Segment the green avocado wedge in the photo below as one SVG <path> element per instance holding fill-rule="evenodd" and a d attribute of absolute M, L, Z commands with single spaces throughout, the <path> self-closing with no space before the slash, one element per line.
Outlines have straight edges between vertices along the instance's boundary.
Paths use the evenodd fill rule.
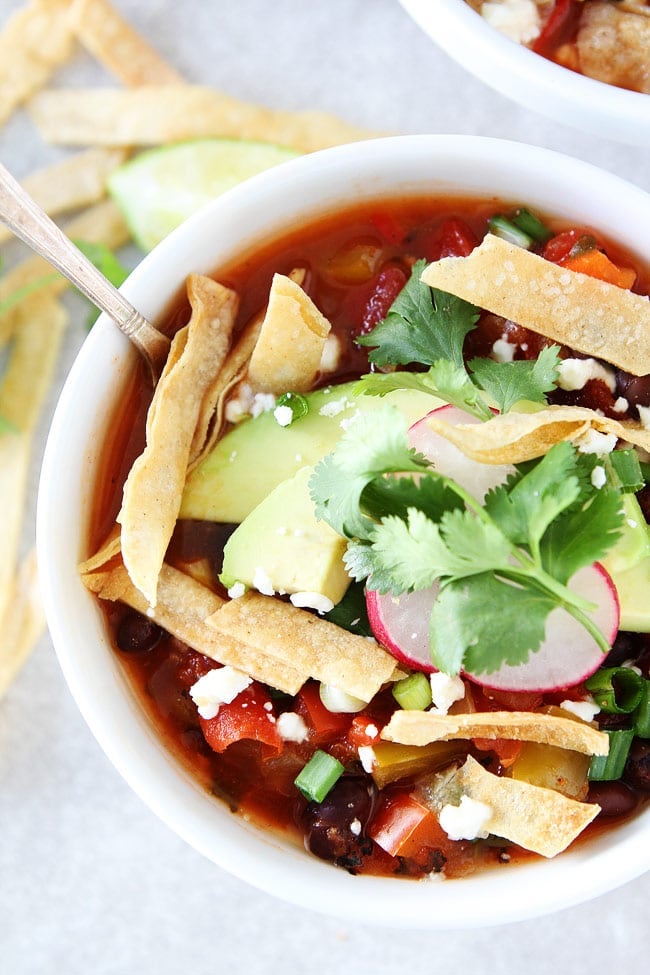
<path fill-rule="evenodd" d="M 137 244 L 145 251 L 150 250 L 188 217 L 217 196 L 255 174 L 299 155 L 297 151 L 274 144 L 245 140 L 215 138 L 195 140 L 145 151 L 116 169 L 108 181 L 109 192 L 119 207 Z"/>
<path fill-rule="evenodd" d="M 365 412 L 382 408 L 386 404 L 392 404 L 402 412 L 409 426 L 444 403 L 432 395 L 415 390 L 396 390 L 382 398 L 368 395 L 353 396 L 354 382 L 328 387 L 306 394 L 309 409 L 306 415 L 285 427 L 280 426 L 271 411 L 241 422 L 221 439 L 212 451 L 187 479 L 181 504 L 180 517 L 238 524 L 280 483 L 292 477 L 303 466 L 313 466 L 332 450 L 344 432 L 345 421 L 350 419 L 359 411 Z"/>

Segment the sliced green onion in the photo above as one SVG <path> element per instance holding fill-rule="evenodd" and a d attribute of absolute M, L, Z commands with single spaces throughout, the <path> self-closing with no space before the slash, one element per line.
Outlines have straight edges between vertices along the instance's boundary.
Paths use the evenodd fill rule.
<path fill-rule="evenodd" d="M 538 217 L 525 208 L 518 208 L 511 221 L 521 230 L 529 236 L 535 241 L 542 244 L 547 242 L 554 234 L 547 228 Z"/>
<path fill-rule="evenodd" d="M 331 685 L 321 683 L 319 689 L 319 696 L 322 703 L 327 710 L 333 713 L 356 713 L 362 710 L 366 707 L 368 702 L 350 694 Z"/>
<path fill-rule="evenodd" d="M 643 678 L 643 687 L 640 701 L 634 716 L 634 731 L 637 736 L 645 739 L 650 738 L 650 680 Z"/>
<path fill-rule="evenodd" d="M 628 667 L 613 667 L 611 668 L 602 668 L 585 681 L 585 687 L 590 691 L 601 710 L 607 713 L 630 714 L 639 706 L 643 691 L 643 678 L 632 669 Z"/>
<path fill-rule="evenodd" d="M 570 258 L 578 257 L 587 252 L 597 248 L 597 240 L 591 235 L 586 234 L 579 237 L 570 249 L 568 256 Z"/>
<path fill-rule="evenodd" d="M 613 450 L 608 456 L 619 482 L 619 486 L 624 493 L 635 493 L 644 487 L 645 482 L 638 456 L 634 449 Z"/>
<path fill-rule="evenodd" d="M 300 394 L 292 392 L 286 392 L 278 397 L 277 402 L 277 407 L 289 407 L 292 413 L 292 417 L 291 422 L 301 418 L 309 412 L 309 404 L 305 397 Z"/>
<path fill-rule="evenodd" d="M 344 767 L 336 758 L 321 750 L 317 750 L 309 761 L 304 767 L 294 781 L 295 785 L 308 800 L 316 802 L 322 802 L 343 773 Z"/>
<path fill-rule="evenodd" d="M 532 237 L 503 215 L 495 215 L 488 220 L 488 227 L 491 233 L 511 243 L 524 249 L 530 249 L 535 240 Z"/>
<path fill-rule="evenodd" d="M 392 690 L 393 697 L 403 710 L 424 710 L 432 704 L 432 694 L 430 682 L 425 674 L 418 671 L 395 683 Z"/>
<path fill-rule="evenodd" d="M 605 730 L 610 740 L 608 756 L 592 756 L 588 777 L 590 781 L 613 781 L 619 779 L 622 775 L 634 735 L 634 729 Z"/>
<path fill-rule="evenodd" d="M 641 473 L 644 479 L 645 483 L 650 483 L 650 463 L 644 462 L 640 462 Z"/>

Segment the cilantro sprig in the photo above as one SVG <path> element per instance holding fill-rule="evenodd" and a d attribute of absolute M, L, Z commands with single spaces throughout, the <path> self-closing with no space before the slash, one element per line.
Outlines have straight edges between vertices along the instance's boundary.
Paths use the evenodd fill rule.
<path fill-rule="evenodd" d="M 553 345 L 544 349 L 535 361 L 498 362 L 485 358 L 474 358 L 466 366 L 463 356 L 465 336 L 475 328 L 479 318 L 479 310 L 473 305 L 455 296 L 428 286 L 420 278 L 426 262 L 421 260 L 414 263 L 409 280 L 390 308 L 386 317 L 368 334 L 358 339 L 359 344 L 370 347 L 369 359 L 372 364 L 382 367 L 417 364 L 429 367 L 427 371 L 418 373 L 401 372 L 363 376 L 355 388 L 355 393 L 382 396 L 395 389 L 412 388 L 436 395 L 484 420 L 492 416 L 489 400 L 503 413 L 509 411 L 519 400 L 546 403 L 546 394 L 553 389 L 558 376 L 559 348 Z"/>
<path fill-rule="evenodd" d="M 567 583 L 578 569 L 600 559 L 619 537 L 623 521 L 622 495 L 613 476 L 602 489 L 593 486 L 591 475 L 596 459 L 563 442 L 553 446 L 543 458 L 518 465 L 505 483 L 489 492 L 481 505 L 461 484 L 433 470 L 425 459 L 408 446 L 407 423 L 393 406 L 360 415 L 346 432 L 334 451 L 317 466 L 309 484 L 317 515 L 348 539 L 345 564 L 353 579 L 379 591 L 399 594 L 440 584 L 430 621 L 432 659 L 437 668 L 452 675 L 463 667 L 474 672 L 493 672 L 505 663 L 515 665 L 525 662 L 542 644 L 548 614 L 558 607 L 566 610 L 588 630 L 605 653 L 610 649 L 607 641 L 588 615 L 594 606 L 568 588 Z"/>

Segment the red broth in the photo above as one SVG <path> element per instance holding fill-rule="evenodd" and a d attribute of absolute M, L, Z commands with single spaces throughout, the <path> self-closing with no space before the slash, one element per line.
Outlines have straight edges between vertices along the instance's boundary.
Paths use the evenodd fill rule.
<path fill-rule="evenodd" d="M 217 752 L 210 746 L 211 732 L 200 720 L 188 689 L 215 664 L 126 607 L 104 602 L 106 618 L 119 657 L 144 708 L 168 748 L 210 792 L 236 811 L 311 848 L 313 853 L 356 873 L 419 877 L 434 871 L 453 878 L 489 865 L 503 865 L 532 855 L 498 839 L 452 842 L 413 797 L 414 778 L 378 788 L 361 766 L 358 749 L 369 723 L 384 724 L 396 705 L 389 691 L 381 694 L 360 714 L 330 715 L 319 702 L 316 685 L 310 681 L 294 699 L 257 686 L 247 689 L 251 736 L 255 736 L 255 715 L 265 710 L 294 710 L 303 715 L 311 733 L 303 743 L 244 738 Z M 488 217 L 512 209 L 502 201 L 427 198 L 366 204 L 292 231 L 217 271 L 214 276 L 240 293 L 239 328 L 265 305 L 273 272 L 307 267 L 305 288 L 330 321 L 343 349 L 336 372 L 325 377 L 328 385 L 368 372 L 367 351 L 353 341 L 381 318 L 407 276 L 412 259 L 465 254 L 485 235 Z M 134 379 L 111 425 L 111 442 L 106 444 L 90 526 L 91 550 L 98 548 L 116 518 L 126 473 L 143 446 L 146 410 L 150 394 L 144 374 Z M 200 522 L 179 522 L 166 557 L 171 564 L 198 562 L 209 566 L 209 583 L 222 597 L 225 593 L 218 582 L 223 546 L 234 526 Z M 344 764 L 346 773 L 318 809 L 307 802 L 294 785 L 294 779 L 316 748 L 324 748 Z M 504 332 L 522 337 L 519 327 L 485 314 L 467 342 L 468 355 L 485 354 Z M 606 822 L 619 822 L 645 800 L 644 780 L 638 778 L 602 800 L 612 815 Z M 471 753 L 496 775 L 505 772 L 509 745 L 496 742 L 492 748 L 480 742 L 463 745 L 463 754 Z M 484 706 L 517 709 L 560 703 L 554 695 L 534 697 L 491 693 Z M 649 293 L 650 273 L 631 255 L 599 237 L 612 261 L 637 270 L 636 290 Z M 634 635 L 612 652 L 637 659 L 647 675 L 650 655 L 645 636 Z M 607 409 L 609 391 L 595 379 L 570 401 Z M 190 312 L 185 298 L 179 297 L 161 323 L 170 333 L 185 323 Z M 533 355 L 540 339 L 527 332 L 524 355 Z M 587 830 L 587 835 L 604 827 L 603 815 Z M 556 233 L 566 228 L 558 221 L 547 222 Z M 405 830 L 405 836 L 393 842 L 396 825 Z M 650 386 L 640 395 L 639 402 L 650 402 Z"/>

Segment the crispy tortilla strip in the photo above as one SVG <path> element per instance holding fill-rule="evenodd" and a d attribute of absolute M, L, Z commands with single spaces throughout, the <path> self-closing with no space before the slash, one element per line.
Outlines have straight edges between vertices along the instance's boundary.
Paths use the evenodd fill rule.
<path fill-rule="evenodd" d="M 0 619 L 0 700 L 7 690 L 28 658 L 45 629 L 45 618 L 41 603 L 35 551 L 32 550 L 21 565 L 13 581 L 4 618 Z"/>
<path fill-rule="evenodd" d="M 303 392 L 311 389 L 318 374 L 326 339 L 332 326 L 300 286 L 285 275 L 275 273 L 273 279 L 266 312 L 248 370 L 248 380 L 255 390 L 277 394 L 288 391 Z"/>
<path fill-rule="evenodd" d="M 113 530 L 97 552 L 81 563 L 78 568 L 82 576 L 92 573 L 108 565 L 115 557 L 121 553 L 121 540 L 119 527 L 117 524 Z"/>
<path fill-rule="evenodd" d="M 69 237 L 95 243 L 102 243 L 111 249 L 117 249 L 129 241 L 130 233 L 116 205 L 110 199 L 90 207 L 79 216 L 65 224 L 64 229 Z M 21 288 L 46 278 L 51 279 L 48 284 L 38 291 L 34 298 L 47 295 L 51 297 L 60 293 L 69 286 L 69 282 L 63 277 L 54 273 L 50 264 L 38 256 L 32 256 L 18 264 L 0 277 L 0 302 Z M 7 341 L 20 325 L 22 318 L 20 307 L 26 303 L 22 302 L 18 305 L 0 314 L 0 347 Z"/>
<path fill-rule="evenodd" d="M 455 445 L 467 456 L 482 463 L 491 464 L 514 464 L 545 455 L 554 444 L 569 439 L 579 447 L 581 439 L 587 437 L 591 430 L 604 434 L 612 434 L 618 438 L 650 451 L 650 431 L 632 421 L 624 423 L 601 415 L 587 408 L 568 406 L 551 406 L 534 413 L 516 413 L 500 414 L 481 424 L 460 424 L 454 427 L 434 415 L 426 420 L 430 427 Z"/>
<path fill-rule="evenodd" d="M 300 671 L 304 680 L 311 677 L 336 687 L 365 701 L 370 701 L 383 685 L 393 679 L 396 669 L 395 659 L 372 640 L 355 635 L 306 611 L 272 597 L 250 591 L 241 597 L 230 601 L 206 621 L 219 634 L 230 637 Z"/>
<path fill-rule="evenodd" d="M 608 754 L 609 740 L 607 735 L 583 722 L 548 714 L 531 712 L 481 712 L 451 715 L 444 715 L 429 711 L 411 711 L 401 710 L 394 713 L 390 721 L 380 734 L 383 739 L 407 745 L 425 745 L 435 741 L 478 738 L 495 739 L 509 739 L 542 743 L 590 755 L 604 755 Z"/>
<path fill-rule="evenodd" d="M 90 149 L 78 153 L 52 165 L 35 172 L 21 181 L 25 189 L 50 216 L 54 216 L 94 204 L 101 200 L 106 194 L 106 183 L 109 175 L 128 155 L 123 149 Z M 6 227 L 0 227 L 0 244 L 13 235 Z"/>
<path fill-rule="evenodd" d="M 0 33 L 0 126 L 7 120 L 15 108 L 37 91 L 47 82 L 55 70 L 69 59 L 74 49 L 74 39 L 68 14 L 68 0 L 50 0 L 46 3 L 33 0 L 12 14 Z"/>
<path fill-rule="evenodd" d="M 215 381 L 204 397 L 191 449 L 188 473 L 198 466 L 212 450 L 222 431 L 224 420 L 225 405 L 232 391 L 246 375 L 251 356 L 256 345 L 265 313 L 261 312 L 251 319 L 237 339 Z M 295 268 L 290 273 L 288 277 L 298 285 L 302 285 L 306 275 L 305 268 Z"/>
<path fill-rule="evenodd" d="M 132 583 L 122 563 L 110 570 L 81 574 L 86 587 L 102 599 L 122 602 L 152 619 L 167 631 L 197 651 L 223 664 L 227 664 L 247 673 L 255 679 L 293 695 L 301 688 L 304 678 L 295 669 L 218 633 L 205 623 L 223 604 L 223 600 L 210 589 L 167 564 L 163 564 L 158 581 L 158 599 L 155 609 L 151 610 L 146 599 Z"/>
<path fill-rule="evenodd" d="M 183 79 L 118 13 L 107 0 L 73 0 L 71 11 L 71 24 L 76 35 L 86 49 L 125 84 L 135 86 L 150 84 L 160 85 L 182 83 Z"/>
<path fill-rule="evenodd" d="M 29 112 L 45 140 L 54 144 L 116 146 L 155 145 L 204 137 L 228 137 L 272 142 L 306 152 L 367 138 L 377 134 L 353 127 L 325 113 L 279 111 L 240 101 L 218 91 L 195 85 L 148 85 L 127 90 L 113 89 L 62 89 L 41 92 L 30 101 Z"/>
<path fill-rule="evenodd" d="M 585 354 L 598 357 L 636 375 L 650 374 L 650 302 L 647 298 L 589 276 L 559 266 L 489 233 L 480 245 L 467 258 L 446 258 L 428 265 L 421 278 L 429 285 L 451 293 Z"/>
<path fill-rule="evenodd" d="M 229 348 L 238 305 L 237 295 L 208 277 L 195 274 L 188 276 L 187 285 L 192 311 L 190 324 L 173 340 L 171 358 L 156 388 L 147 419 L 147 444 L 144 451 L 134 464 L 126 481 L 122 508 L 118 520 L 122 527 L 122 553 L 130 578 L 154 607 L 156 603 L 156 583 L 179 510 L 191 445 L 203 397 L 221 368 Z"/>
<path fill-rule="evenodd" d="M 502 776 L 497 776 L 485 771 L 479 763 L 470 756 L 456 774 L 463 794 L 488 805 L 493 813 L 485 826 L 491 833 L 511 841 L 526 849 L 548 858 L 553 857 L 567 848 L 573 841 L 600 812 L 600 807 L 595 804 L 578 802 L 555 791 Z"/>

